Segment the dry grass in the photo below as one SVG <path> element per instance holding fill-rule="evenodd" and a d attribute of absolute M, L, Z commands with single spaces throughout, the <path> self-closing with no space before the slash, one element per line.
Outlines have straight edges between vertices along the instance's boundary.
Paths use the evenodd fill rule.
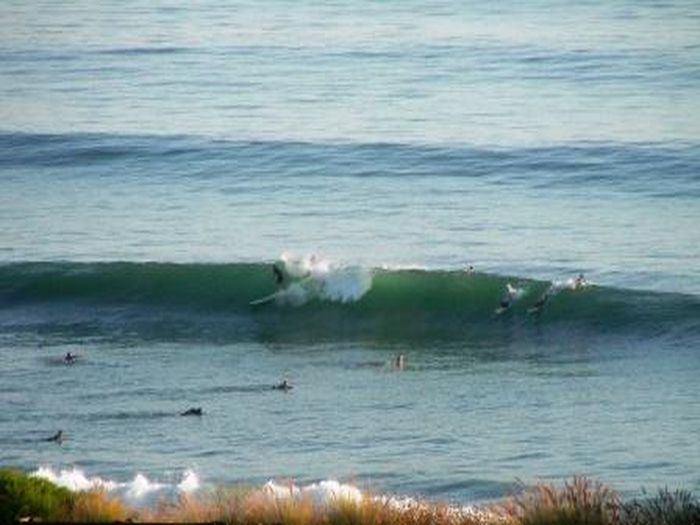
<path fill-rule="evenodd" d="M 245 522 L 242 518 L 244 505 L 243 503 L 249 490 L 238 488 L 219 488 L 209 491 L 200 491 L 195 495 L 181 494 L 175 502 L 162 502 L 152 509 L 141 510 L 137 518 L 137 522 L 184 523 L 208 523 L 215 522 L 236 524 Z"/>
<path fill-rule="evenodd" d="M 401 500 L 365 494 L 348 498 L 338 497 L 323 501 L 315 500 L 311 494 L 291 490 L 274 493 L 264 489 L 224 488 L 181 495 L 176 501 L 164 501 L 152 508 L 136 510 L 128 507 L 120 500 L 101 490 L 71 493 L 48 482 L 31 478 L 17 471 L 0 471 L 0 508 L 0 522 L 10 522 L 24 516 L 80 523 L 115 522 L 221 523 L 237 525 L 700 525 L 700 503 L 687 491 L 670 492 L 661 490 L 656 497 L 622 503 L 615 492 L 601 483 L 578 477 L 558 488 L 550 484 L 541 484 L 527 488 L 498 507 L 463 508 L 409 499 Z"/>
<path fill-rule="evenodd" d="M 84 495 L 95 510 L 71 517 L 77 521 L 123 520 L 129 518 L 137 522 L 204 523 L 214 522 L 237 525 L 700 525 L 697 521 L 700 504 L 687 492 L 670 494 L 663 492 L 655 498 L 622 504 L 616 492 L 602 484 L 583 477 L 576 477 L 561 487 L 545 484 L 524 488 L 520 494 L 511 498 L 498 507 L 466 508 L 410 500 L 402 501 L 365 495 L 359 500 L 336 498 L 322 504 L 306 494 L 293 497 L 277 497 L 261 489 L 221 489 L 180 496 L 176 502 L 162 503 L 154 509 L 142 511 L 137 515 L 129 515 L 121 506 L 111 507 L 105 502 L 109 499 L 103 492 Z"/>
<path fill-rule="evenodd" d="M 566 482 L 562 488 L 558 488 L 550 484 L 539 484 L 532 488 L 526 489 L 521 494 L 510 499 L 504 508 L 506 514 L 514 519 L 516 523 L 523 525 L 613 525 L 619 524 L 619 515 L 620 503 L 617 493 L 601 483 L 579 476 L 574 478 L 572 482 Z"/>
<path fill-rule="evenodd" d="M 111 496 L 102 490 L 93 490 L 91 491 L 75 493 L 66 516 L 67 521 L 83 523 L 91 523 L 124 521 L 132 517 L 136 513 L 128 510 L 122 502 L 116 498 Z"/>
<path fill-rule="evenodd" d="M 505 519 L 494 521 L 495 514 L 466 510 L 460 511 L 446 505 L 415 502 L 407 505 L 398 505 L 391 500 L 365 496 L 361 501 L 339 498 L 321 504 L 308 495 L 278 498 L 262 490 L 239 489 L 219 490 L 212 492 L 200 492 L 195 495 L 183 495 L 174 503 L 163 503 L 153 510 L 141 512 L 137 521 L 148 522 L 191 522 L 195 523 L 217 522 L 235 525 L 486 525 L 506 523 Z"/>

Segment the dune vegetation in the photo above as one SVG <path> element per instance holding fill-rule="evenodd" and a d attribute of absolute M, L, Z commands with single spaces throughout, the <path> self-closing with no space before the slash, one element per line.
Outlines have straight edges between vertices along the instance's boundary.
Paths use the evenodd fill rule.
<path fill-rule="evenodd" d="M 238 525 L 579 525 L 700 525 L 700 501 L 689 492 L 663 489 L 652 495 L 645 493 L 643 498 L 623 501 L 615 491 L 599 482 L 579 476 L 561 486 L 546 484 L 520 487 L 513 496 L 489 505 L 460 507 L 439 503 L 364 495 L 360 498 L 334 498 L 322 503 L 308 495 L 281 497 L 262 488 L 232 488 L 222 487 L 180 495 L 175 501 L 162 501 L 148 508 L 132 508 L 102 489 L 72 492 L 48 481 L 30 476 L 18 470 L 0 468 L 0 523 L 27 521 L 45 521 L 83 523 L 129 522 L 144 523 L 221 523 Z"/>

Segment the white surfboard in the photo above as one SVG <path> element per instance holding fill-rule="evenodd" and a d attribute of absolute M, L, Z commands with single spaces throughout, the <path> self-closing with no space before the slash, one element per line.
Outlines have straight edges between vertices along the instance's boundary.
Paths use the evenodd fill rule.
<path fill-rule="evenodd" d="M 269 295 L 249 302 L 250 306 L 255 306 L 265 304 L 273 301 L 277 299 L 279 292 L 280 291 L 277 291 Z"/>
<path fill-rule="evenodd" d="M 308 294 L 313 293 L 313 290 L 310 290 L 309 285 L 314 282 L 312 274 L 299 280 L 291 282 L 284 288 L 278 290 L 266 296 L 249 302 L 251 306 L 263 305 L 281 298 L 293 305 L 296 304 L 303 304 L 307 299 Z M 301 294 L 303 296 L 299 302 L 297 300 Z"/>
<path fill-rule="evenodd" d="M 501 315 L 509 310 L 510 306 L 509 307 L 505 307 L 501 306 L 494 310 L 494 314 L 497 315 Z"/>

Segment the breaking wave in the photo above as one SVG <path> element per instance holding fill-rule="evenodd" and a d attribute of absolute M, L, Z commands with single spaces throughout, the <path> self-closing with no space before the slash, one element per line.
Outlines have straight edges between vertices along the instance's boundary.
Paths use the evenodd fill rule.
<path fill-rule="evenodd" d="M 127 503 L 141 507 L 160 502 L 165 498 L 175 499 L 182 494 L 192 494 L 206 487 L 193 470 L 184 470 L 180 483 L 155 482 L 138 472 L 131 481 L 123 482 L 88 475 L 81 469 L 74 467 L 69 469 L 57 470 L 50 467 L 40 467 L 29 475 L 44 479 L 75 492 L 79 491 L 100 490 L 119 497 Z M 376 495 L 363 491 L 354 485 L 329 479 L 302 485 L 291 482 L 284 483 L 271 479 L 255 490 L 272 501 L 297 500 L 311 501 L 316 508 L 330 506 L 338 502 L 345 502 L 358 505 L 366 501 L 377 501 L 397 511 L 409 511 L 413 509 L 430 508 L 428 503 L 408 496 Z M 471 505 L 452 506 L 447 509 L 450 514 L 476 518 L 485 515 L 483 510 Z"/>
<path fill-rule="evenodd" d="M 694 295 L 628 290 L 575 281 L 555 282 L 469 271 L 371 268 L 335 264 L 316 257 L 295 257 L 285 254 L 277 262 L 216 264 L 135 263 L 81 263 L 63 262 L 17 263 L 0 266 L 0 331 L 35 330 L 78 336 L 138 337 L 148 339 L 209 339 L 222 342 L 266 337 L 273 340 L 459 338 L 472 338 L 514 327 L 581 329 L 601 334 L 636 332 L 644 336 L 686 333 L 700 334 L 700 298 Z"/>
<path fill-rule="evenodd" d="M 200 489 L 201 483 L 196 473 L 191 470 L 186 470 L 182 473 L 181 480 L 177 483 L 158 482 L 151 480 L 141 473 L 136 474 L 132 480 L 127 482 L 120 482 L 95 476 L 91 477 L 80 469 L 75 467 L 67 469 L 55 470 L 50 467 L 41 467 L 32 472 L 31 476 L 44 479 L 73 491 L 103 490 L 116 495 L 130 503 L 149 503 L 161 497 L 174 496 L 180 493 L 190 493 Z"/>

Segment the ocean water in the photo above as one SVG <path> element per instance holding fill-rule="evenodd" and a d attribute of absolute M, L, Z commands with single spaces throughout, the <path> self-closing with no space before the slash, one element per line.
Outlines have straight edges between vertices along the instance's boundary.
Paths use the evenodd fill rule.
<path fill-rule="evenodd" d="M 376 492 L 461 502 L 481 501 L 507 495 L 516 479 L 560 481 L 579 473 L 601 479 L 625 494 L 663 486 L 700 489 L 700 7 L 696 2 L 450 2 L 195 2 L 7 2 L 0 4 L 0 384 L 0 466 L 17 466 L 79 489 L 99 480 L 137 502 L 158 491 L 189 491 L 208 485 L 293 480 L 302 486 L 336 480 Z M 202 407 L 202 417 L 180 417 L 189 407 Z M 285 378 L 295 387 L 287 392 L 271 388 Z M 61 445 L 45 440 L 60 429 L 66 438 Z M 79 356 L 71 365 L 62 360 L 67 351 Z M 285 278 L 276 284 L 273 262 Z"/>

